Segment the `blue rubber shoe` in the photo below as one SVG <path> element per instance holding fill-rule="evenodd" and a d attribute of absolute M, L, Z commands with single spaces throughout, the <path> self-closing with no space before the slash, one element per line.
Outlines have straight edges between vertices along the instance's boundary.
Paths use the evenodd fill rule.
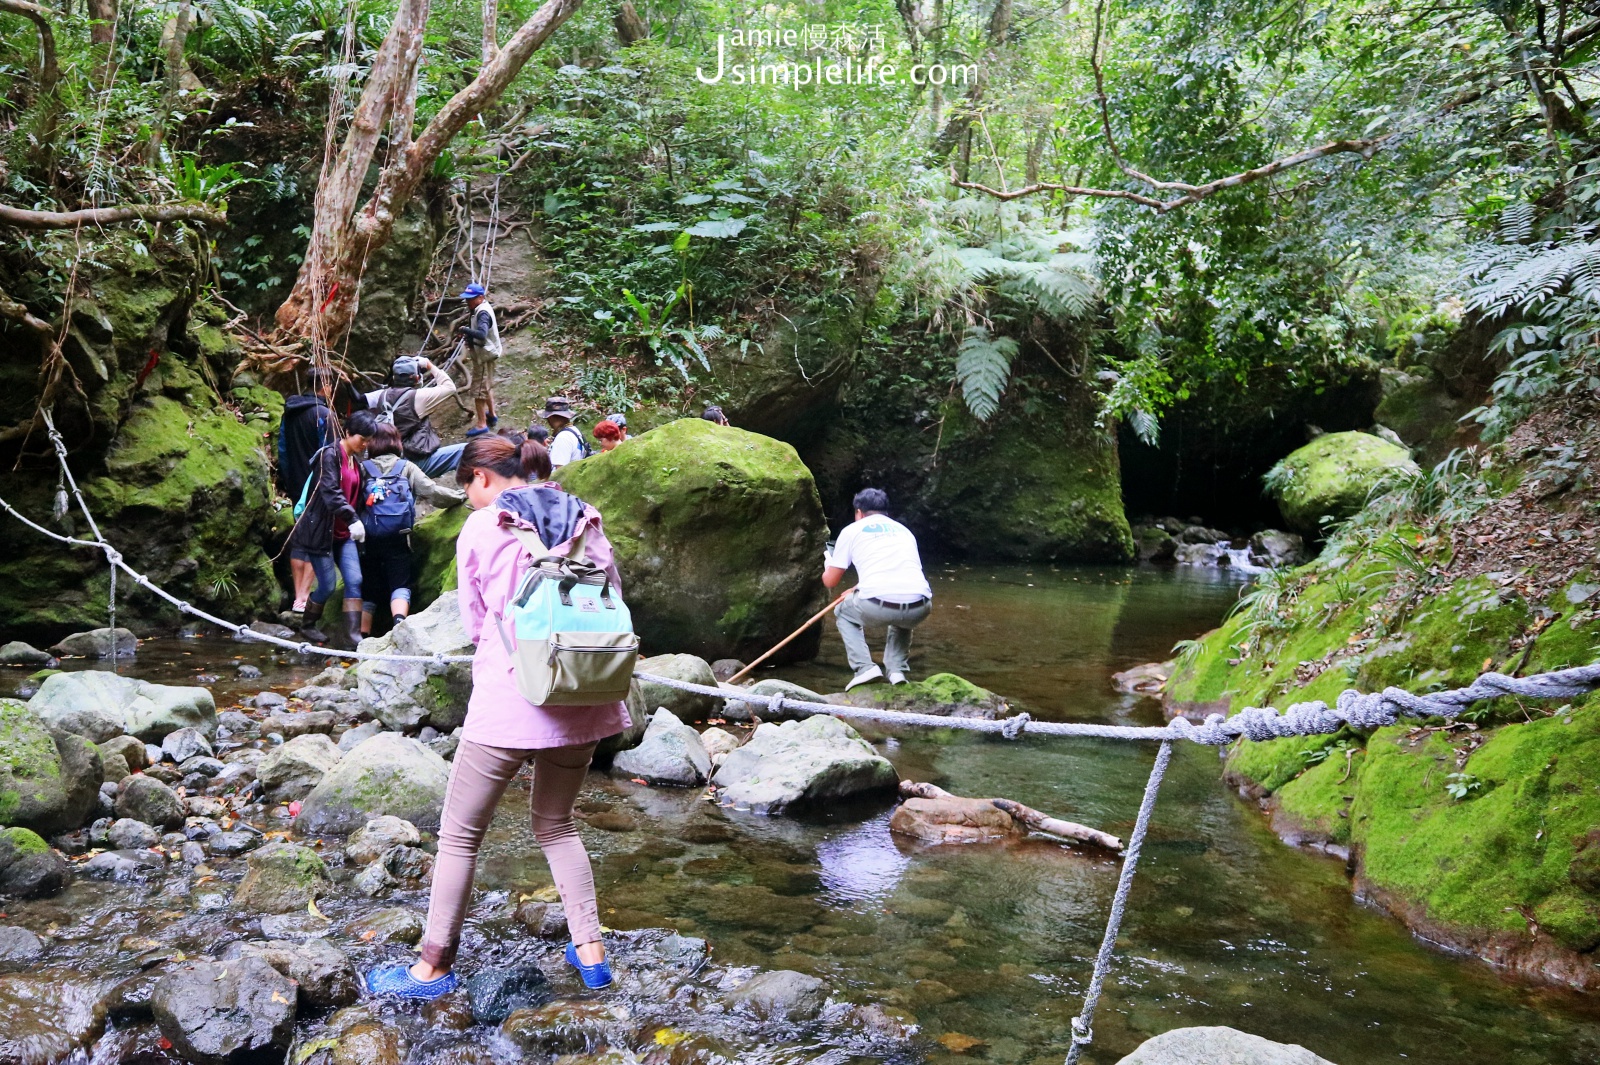
<path fill-rule="evenodd" d="M 578 971 L 586 987 L 592 990 L 602 989 L 612 984 L 613 977 L 607 960 L 594 965 L 584 965 L 579 959 L 575 945 L 569 942 L 565 951 L 565 960 Z"/>
<path fill-rule="evenodd" d="M 489 432 L 489 428 L 473 428 L 466 431 L 465 436 L 469 439 L 484 435 Z"/>
<path fill-rule="evenodd" d="M 459 985 L 459 980 L 453 971 L 431 981 L 421 981 L 412 976 L 407 965 L 401 964 L 373 969 L 364 976 L 364 984 L 369 994 L 419 1001 L 433 1001 L 455 990 Z"/>
<path fill-rule="evenodd" d="M 486 417 L 486 424 L 488 428 L 492 429 L 498 426 L 498 416 L 493 414 L 488 414 Z"/>

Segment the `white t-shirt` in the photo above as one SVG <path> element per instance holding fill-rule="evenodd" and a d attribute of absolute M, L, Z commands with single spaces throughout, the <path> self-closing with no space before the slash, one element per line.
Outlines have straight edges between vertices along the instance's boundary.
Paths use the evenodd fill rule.
<path fill-rule="evenodd" d="M 582 457 L 583 453 L 580 447 L 582 431 L 570 425 L 555 433 L 551 438 L 549 448 L 552 469 L 558 469 Z"/>
<path fill-rule="evenodd" d="M 924 575 L 916 539 L 909 529 L 889 517 L 879 514 L 871 514 L 847 526 L 837 540 L 827 564 L 843 569 L 854 565 L 858 575 L 857 594 L 863 597 L 903 603 L 931 596 L 931 588 Z"/>

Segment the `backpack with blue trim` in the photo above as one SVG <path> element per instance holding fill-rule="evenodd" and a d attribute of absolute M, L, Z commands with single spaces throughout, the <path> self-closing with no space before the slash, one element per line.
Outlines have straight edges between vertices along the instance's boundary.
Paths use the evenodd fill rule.
<path fill-rule="evenodd" d="M 375 460 L 366 460 L 361 465 L 368 479 L 363 492 L 362 523 L 369 537 L 391 537 L 410 533 L 415 523 L 415 497 L 404 469 L 406 460 L 400 459 L 393 464 L 388 473 L 384 473 Z"/>
<path fill-rule="evenodd" d="M 633 631 L 630 612 L 606 571 L 589 560 L 584 543 L 588 531 L 578 534 L 567 557 L 552 554 L 535 532 L 510 526 L 506 530 L 522 543 L 534 560 L 502 613 L 495 617 L 499 635 L 513 663 L 514 680 L 520 694 L 534 705 L 596 705 L 623 701 L 627 697 L 639 650 L 639 640 Z"/>

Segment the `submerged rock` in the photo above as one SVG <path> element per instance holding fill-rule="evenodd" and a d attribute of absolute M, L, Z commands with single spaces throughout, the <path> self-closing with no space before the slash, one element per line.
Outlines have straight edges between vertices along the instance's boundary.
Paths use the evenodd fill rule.
<path fill-rule="evenodd" d="M 471 687 L 471 663 L 450 664 L 361 660 L 354 669 L 355 691 L 389 729 L 408 732 L 427 724 L 446 733 L 463 724 Z M 406 618 L 385 636 L 362 641 L 362 651 L 408 655 L 471 655 L 474 649 L 461 624 L 458 596 L 444 595 L 423 610 Z"/>
<path fill-rule="evenodd" d="M 363 943 L 380 944 L 390 942 L 395 942 L 412 945 L 420 941 L 424 931 L 424 920 L 422 914 L 398 906 L 375 911 L 345 925 L 345 933 Z"/>
<path fill-rule="evenodd" d="M 1112 674 L 1112 682 L 1117 691 L 1128 694 L 1159 696 L 1175 667 L 1175 660 L 1157 663 L 1146 663 Z"/>
<path fill-rule="evenodd" d="M 281 802 L 304 798 L 341 759 L 342 751 L 328 736 L 320 733 L 310 733 L 297 736 L 271 751 L 256 769 L 256 778 L 266 790 L 267 797 L 273 801 Z"/>
<path fill-rule="evenodd" d="M 720 713 L 723 701 L 718 698 L 686 692 L 664 685 L 639 679 L 644 706 L 667 709 L 686 725 L 701 722 Z M 636 672 L 716 688 L 718 684 L 711 666 L 703 659 L 691 654 L 665 654 L 639 660 Z"/>
<path fill-rule="evenodd" d="M 778 814 L 791 806 L 875 794 L 892 794 L 899 781 L 893 766 L 845 722 L 831 716 L 818 715 L 801 722 L 763 723 L 743 746 L 730 754 L 712 777 L 722 799 L 761 814 Z"/>
<path fill-rule="evenodd" d="M 1420 471 L 1408 450 L 1366 433 L 1352 431 L 1324 434 L 1279 461 L 1263 479 L 1290 527 L 1309 536 L 1321 535 L 1324 517 L 1338 521 L 1348 518 L 1365 506 L 1372 494 L 1420 475 Z"/>
<path fill-rule="evenodd" d="M 83 875 L 93 879 L 103 879 L 119 881 L 146 881 L 165 873 L 167 862 L 162 855 L 148 849 L 124 849 L 106 851 L 96 855 L 83 866 Z"/>
<path fill-rule="evenodd" d="M 37 834 L 25 828 L 15 827 L 0 830 L 0 894 L 23 898 L 39 898 L 56 894 L 68 884 L 71 874 L 66 861 Z"/>
<path fill-rule="evenodd" d="M 308 903 L 326 893 L 330 887 L 322 859 L 310 848 L 283 841 L 275 841 L 251 853 L 248 862 L 248 872 L 235 892 L 235 903 L 245 909 L 265 913 L 286 913 L 305 909 Z"/>
<path fill-rule="evenodd" d="M 652 716 L 640 746 L 619 753 L 614 759 L 612 770 L 615 775 L 640 778 L 649 783 L 688 787 L 703 784 L 711 772 L 711 761 L 698 733 L 667 708 L 663 707 Z"/>
<path fill-rule="evenodd" d="M 78 734 L 95 743 L 126 733 L 147 741 L 159 741 L 168 734 L 186 727 L 195 727 L 208 737 L 216 734 L 215 702 L 206 688 L 154 684 L 104 671 L 87 670 L 50 675 L 29 702 L 30 708 L 51 727 Z"/>
<path fill-rule="evenodd" d="M 708 659 L 755 654 L 770 648 L 824 604 L 816 570 L 824 544 L 826 524 L 813 478 L 790 444 L 698 419 L 679 419 L 629 439 L 626 446 L 565 466 L 557 476 L 565 488 L 602 511 L 637 630 L 647 646 L 678 649 Z M 821 634 L 815 627 L 791 645 L 793 659 L 814 655 Z"/>
<path fill-rule="evenodd" d="M 247 957 L 225 962 L 199 962 L 168 973 L 154 986 L 150 1006 L 162 1033 L 185 1059 L 197 1065 L 213 1065 L 282 1059 L 292 1039 L 298 993 L 295 985 L 260 958 Z"/>
<path fill-rule="evenodd" d="M 424 745 L 393 732 L 384 732 L 366 740 L 343 757 L 306 796 L 294 828 L 299 834 L 347 833 L 364 826 L 371 819 L 388 813 L 426 828 L 437 828 L 449 771 L 448 763 Z"/>
<path fill-rule="evenodd" d="M 0 825 L 22 826 L 50 836 L 79 828 L 95 809 L 104 769 L 98 749 L 81 737 L 60 731 L 52 732 L 27 704 L 12 699 L 0 699 Z"/>
<path fill-rule="evenodd" d="M 480 1024 L 499 1024 L 515 1011 L 539 1006 L 549 1002 L 553 995 L 548 979 L 537 964 L 531 962 L 505 969 L 492 969 L 480 972 L 466 980 L 463 986 L 470 998 L 474 1019 Z"/>
<path fill-rule="evenodd" d="M 66 657 L 110 658 L 113 653 L 113 632 L 108 626 L 69 635 L 50 649 L 58 656 Z M 139 640 L 132 631 L 120 627 L 115 630 L 115 655 L 119 658 L 136 656 Z"/>
<path fill-rule="evenodd" d="M 1332 1063 L 1298 1045 L 1278 1043 L 1225 1026 L 1205 1026 L 1174 1029 L 1148 1040 L 1132 1053 L 1120 1059 L 1117 1065 L 1332 1065 Z"/>
<path fill-rule="evenodd" d="M 543 1055 L 585 1055 L 594 1053 L 626 1039 L 631 1015 L 626 1008 L 616 1003 L 563 1000 L 539 1007 L 519 1009 L 506 1018 L 500 1033 L 526 1052 Z M 591 1062 L 594 1058 L 561 1058 L 576 1065 L 578 1061 Z"/>
<path fill-rule="evenodd" d="M 30 966 L 46 952 L 44 942 L 30 931 L 21 927 L 5 925 L 0 927 L 0 972 L 12 971 Z"/>
<path fill-rule="evenodd" d="M 105 1028 L 106 1011 L 103 999 L 104 982 L 87 977 L 73 969 L 52 968 L 41 971 L 0 976 L 0 1060 L 8 1065 L 45 1065 L 65 1061 L 95 1040 Z"/>
<path fill-rule="evenodd" d="M 802 1021 L 814 1018 L 826 1004 L 828 993 L 827 985 L 818 978 L 790 970 L 761 973 L 727 994 L 726 1001 L 730 1008 L 749 1012 L 763 1020 Z"/>

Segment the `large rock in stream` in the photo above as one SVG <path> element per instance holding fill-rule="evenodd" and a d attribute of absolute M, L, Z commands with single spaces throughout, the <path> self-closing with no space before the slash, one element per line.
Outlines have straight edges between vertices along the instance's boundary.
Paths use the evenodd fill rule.
<path fill-rule="evenodd" d="M 1283 458 L 1263 479 L 1289 526 L 1310 537 L 1321 533 L 1324 518 L 1342 521 L 1360 511 L 1375 493 L 1419 475 L 1420 470 L 1406 449 L 1370 434 L 1352 431 L 1325 434 Z"/>
<path fill-rule="evenodd" d="M 613 762 L 614 775 L 641 779 L 649 783 L 688 787 L 699 785 L 707 779 L 711 769 L 710 757 L 695 729 L 683 723 L 669 709 L 661 708 L 652 717 L 639 746 L 618 753 Z"/>
<path fill-rule="evenodd" d="M 706 659 L 753 656 L 767 650 L 825 604 L 817 575 L 827 530 L 813 477 L 791 446 L 770 438 L 697 419 L 680 419 L 628 440 L 624 445 L 565 467 L 558 474 L 563 487 L 600 509 L 621 570 L 624 594 L 633 612 L 635 626 L 648 650 L 692 653 Z M 821 633 L 815 627 L 789 647 L 790 660 L 814 655 Z"/>
<path fill-rule="evenodd" d="M 832 800 L 879 795 L 892 795 L 899 785 L 895 768 L 844 721 L 822 714 L 802 721 L 761 724 L 745 744 L 728 755 L 712 778 L 722 799 L 760 814 L 778 814 L 791 807 Z"/>
<path fill-rule="evenodd" d="M 306 796 L 294 827 L 298 834 L 349 833 L 364 827 L 369 820 L 391 814 L 422 828 L 437 828 L 449 773 L 448 763 L 423 743 L 386 731 L 367 739 L 345 755 Z"/>
<path fill-rule="evenodd" d="M 86 1048 L 104 1029 L 107 1011 L 103 999 L 107 981 L 87 977 L 75 970 L 51 968 L 41 971 L 0 975 L 0 1063 L 7 1065 L 47 1065 L 68 1060 L 74 1052 Z"/>
<path fill-rule="evenodd" d="M 1298 1045 L 1280 1043 L 1224 1026 L 1198 1026 L 1171 1030 L 1148 1040 L 1132 1053 L 1120 1059 L 1117 1065 L 1334 1065 L 1325 1059 Z"/>
<path fill-rule="evenodd" d="M 29 701 L 29 706 L 49 727 L 72 733 L 97 743 L 126 733 L 157 744 L 168 734 L 191 726 L 211 738 L 216 732 L 216 705 L 209 690 L 202 687 L 153 684 L 100 669 L 52 674 Z"/>
<path fill-rule="evenodd" d="M 49 836 L 79 828 L 96 806 L 102 771 L 101 757 L 94 745 L 77 735 L 60 731 L 52 732 L 27 704 L 12 699 L 0 699 L 0 826 L 21 826 Z"/>
<path fill-rule="evenodd" d="M 194 963 L 167 974 L 154 987 L 150 1005 L 162 1033 L 185 1059 L 198 1065 L 227 1065 L 231 1063 L 282 1062 L 293 1035 L 298 993 L 296 985 L 259 957 L 244 957 L 226 961 Z"/>
<path fill-rule="evenodd" d="M 451 664 L 362 660 L 353 669 L 357 694 L 390 729 L 409 732 L 426 725 L 447 733 L 463 724 L 471 688 L 471 662 Z M 474 648 L 462 628 L 457 595 L 448 593 L 395 626 L 391 632 L 379 638 L 363 640 L 360 649 L 365 652 L 410 655 L 472 655 Z"/>

